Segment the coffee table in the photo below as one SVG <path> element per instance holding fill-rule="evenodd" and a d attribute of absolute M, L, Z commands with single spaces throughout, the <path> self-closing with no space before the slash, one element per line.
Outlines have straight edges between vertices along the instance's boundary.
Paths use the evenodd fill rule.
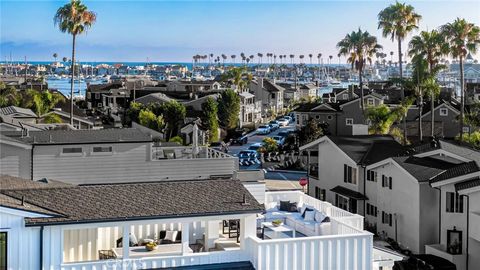
<path fill-rule="evenodd" d="M 262 222 L 261 224 L 263 239 L 266 236 L 271 239 L 284 238 L 295 238 L 295 229 L 287 225 L 283 224 L 277 226 L 272 224 L 272 222 Z M 267 229 L 267 234 L 265 234 L 265 229 Z M 290 233 L 291 231 L 291 236 L 289 235 Z M 271 233 L 268 232 L 271 231 Z"/>

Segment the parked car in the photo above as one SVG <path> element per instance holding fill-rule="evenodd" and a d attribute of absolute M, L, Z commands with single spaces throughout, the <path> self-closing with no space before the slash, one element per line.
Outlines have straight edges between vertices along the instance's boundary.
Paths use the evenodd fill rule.
<path fill-rule="evenodd" d="M 233 144 L 237 144 L 242 145 L 247 143 L 248 141 L 247 132 L 242 130 L 238 131 L 236 131 L 232 136 L 230 140 L 230 143 Z"/>
<path fill-rule="evenodd" d="M 252 150 L 256 151 L 264 145 L 261 143 L 255 143 L 251 145 L 250 145 L 248 149 L 248 150 Z"/>
<path fill-rule="evenodd" d="M 294 118 L 290 116 L 284 116 L 283 118 L 289 121 L 289 123 L 293 122 L 294 120 Z"/>
<path fill-rule="evenodd" d="M 288 125 L 290 121 L 288 119 L 284 118 L 279 118 L 281 119 L 277 119 L 277 121 L 281 127 L 282 125 L 283 127 L 288 126 Z"/>
<path fill-rule="evenodd" d="M 247 161 L 254 161 L 258 160 L 259 155 L 257 151 L 253 150 L 243 150 L 239 152 L 238 157 L 240 162 Z"/>
<path fill-rule="evenodd" d="M 271 132 L 271 128 L 267 125 L 262 125 L 257 128 L 256 133 L 257 134 L 263 135 L 268 134 Z"/>
<path fill-rule="evenodd" d="M 275 136 L 270 137 L 276 141 L 278 146 L 282 146 L 285 142 L 285 137 L 277 135 Z"/>
<path fill-rule="evenodd" d="M 274 120 L 273 120 L 269 122 L 269 125 L 273 127 L 273 131 L 277 130 L 280 126 L 280 123 L 278 121 Z"/>

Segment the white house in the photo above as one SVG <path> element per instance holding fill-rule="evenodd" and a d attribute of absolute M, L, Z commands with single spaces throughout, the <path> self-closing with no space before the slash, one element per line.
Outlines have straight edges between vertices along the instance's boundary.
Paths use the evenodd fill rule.
<path fill-rule="evenodd" d="M 284 104 L 283 100 L 285 88 L 278 85 L 273 81 L 263 78 L 256 78 L 256 80 L 251 81 L 249 87 L 250 91 L 254 94 L 256 99 L 261 100 L 262 106 L 262 115 L 267 115 L 270 113 L 276 114 L 280 114 L 284 108 Z"/>
<path fill-rule="evenodd" d="M 363 230 L 363 217 L 345 211 L 296 191 L 266 193 L 264 198 L 267 210 L 250 194 L 238 180 L 209 180 L 153 182 L 147 183 L 82 186 L 65 186 L 1 176 L 0 207 L 0 258 L 5 258 L 6 269 L 61 269 L 65 270 L 177 268 L 190 269 L 201 266 L 206 269 L 210 266 L 229 268 L 233 263 L 246 269 L 268 270 L 273 269 L 390 269 L 399 257 L 372 247 L 372 234 Z M 303 211 L 311 213 L 303 215 L 297 211 L 290 212 L 282 210 L 286 201 L 295 202 Z M 284 223 L 278 226 L 272 226 L 271 219 L 281 219 Z M 156 248 L 148 252 L 145 243 L 156 243 Z"/>

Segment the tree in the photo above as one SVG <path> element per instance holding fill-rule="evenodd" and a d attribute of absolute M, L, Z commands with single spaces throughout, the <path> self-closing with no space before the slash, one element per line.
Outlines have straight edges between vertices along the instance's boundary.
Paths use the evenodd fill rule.
<path fill-rule="evenodd" d="M 416 63 L 418 65 L 416 71 L 420 73 L 419 69 L 423 66 L 420 61 L 424 60 L 428 66 L 428 76 L 422 76 L 422 80 L 417 80 L 418 85 L 421 85 L 420 91 L 425 90 L 430 94 L 431 110 L 433 112 L 435 105 L 435 100 L 439 93 L 440 89 L 435 81 L 435 77 L 440 69 L 444 68 L 444 65 L 439 65 L 440 59 L 442 56 L 448 52 L 448 47 L 443 36 L 436 29 L 429 32 L 423 31 L 418 35 L 413 37 L 409 44 L 409 51 L 408 53 Z M 431 113 L 431 136 L 433 139 L 434 133 L 434 114 Z M 413 75 L 416 76 L 420 79 L 419 75 Z M 418 120 L 421 121 L 421 116 Z M 422 141 L 422 136 L 419 137 Z"/>
<path fill-rule="evenodd" d="M 161 105 L 161 109 L 164 119 L 166 123 L 168 138 L 178 135 L 178 126 L 183 123 L 186 116 L 186 109 L 184 105 L 175 100 L 172 100 Z"/>
<path fill-rule="evenodd" d="M 298 133 L 300 144 L 303 145 L 313 141 L 319 138 L 324 135 L 323 131 L 318 122 L 312 118 L 308 120 L 306 125 L 302 127 Z"/>
<path fill-rule="evenodd" d="M 461 96 L 460 133 L 460 138 L 461 140 L 463 135 L 464 115 L 465 108 L 464 101 L 465 92 L 464 71 L 464 59 L 468 53 L 476 53 L 478 47 L 480 43 L 480 27 L 468 22 L 464 19 L 457 18 L 454 22 L 441 26 L 441 31 L 449 44 L 449 51 L 451 55 L 459 60 L 460 72 L 460 92 Z"/>
<path fill-rule="evenodd" d="M 50 124 L 58 123 L 62 123 L 62 120 L 60 116 L 56 114 L 51 113 L 46 115 L 43 118 L 43 123 Z"/>
<path fill-rule="evenodd" d="M 369 107 L 366 111 L 366 116 L 370 121 L 369 132 L 372 134 L 382 135 L 389 134 L 391 130 L 392 125 L 396 122 L 402 119 L 405 112 L 401 106 L 398 107 L 392 110 L 387 106 L 385 104 L 381 104 L 381 105 Z"/>
<path fill-rule="evenodd" d="M 220 97 L 218 101 L 218 116 L 220 121 L 227 129 L 231 130 L 236 128 L 238 123 L 240 110 L 240 97 L 231 89 L 227 89 L 221 93 Z"/>
<path fill-rule="evenodd" d="M 471 127 L 476 128 L 476 129 L 480 128 L 480 103 L 478 102 L 471 105 L 470 106 L 468 110 L 465 114 L 465 123 Z"/>
<path fill-rule="evenodd" d="M 466 143 L 473 147 L 473 148 L 480 149 L 480 131 L 476 131 L 474 132 L 469 134 L 465 134 L 461 137 L 459 134 L 455 139 Z"/>
<path fill-rule="evenodd" d="M 57 61 L 57 59 L 58 55 L 59 54 L 55 53 L 54 52 L 53 57 L 55 61 L 56 63 Z"/>
<path fill-rule="evenodd" d="M 58 25 L 60 32 L 67 33 L 72 35 L 72 67 L 75 63 L 75 53 L 76 37 L 82 34 L 94 24 L 96 20 L 96 14 L 88 9 L 80 0 L 71 0 L 71 2 L 58 9 L 54 17 L 54 21 L 55 25 Z M 71 80 L 70 103 L 71 107 L 70 118 L 70 123 L 73 127 L 74 95 L 74 69 L 72 68 L 71 71 Z"/>
<path fill-rule="evenodd" d="M 381 11 L 378 15 L 378 29 L 382 29 L 382 34 L 385 38 L 390 36 L 392 41 L 397 40 L 398 46 L 398 59 L 400 75 L 400 79 L 403 80 L 402 57 L 402 42 L 410 32 L 418 28 L 418 24 L 422 16 L 418 14 L 414 10 L 413 6 L 397 2 L 389 6 Z M 403 123 L 404 140 L 407 139 L 406 119 L 404 116 Z M 405 94 L 403 84 L 401 84 L 401 96 L 402 100 L 405 98 Z M 394 55 L 392 51 L 390 55 Z"/>
<path fill-rule="evenodd" d="M 251 74 L 246 71 L 248 70 L 244 67 L 234 67 L 236 68 L 232 68 L 225 73 L 223 74 L 222 79 L 225 81 L 230 81 L 236 86 L 238 91 L 240 92 L 245 89 L 252 80 L 253 78 Z"/>
<path fill-rule="evenodd" d="M 141 109 L 138 116 L 139 124 L 140 124 L 149 128 L 157 131 L 162 132 L 165 125 L 164 120 L 162 115 L 156 116 L 153 112 L 148 109 Z"/>
<path fill-rule="evenodd" d="M 257 150 L 262 151 L 268 153 L 273 152 L 277 152 L 278 150 L 278 144 L 276 140 L 270 137 L 265 137 L 262 141 L 262 147 Z"/>
<path fill-rule="evenodd" d="M 127 116 L 130 122 L 135 122 L 139 123 L 139 114 L 142 109 L 144 109 L 144 108 L 143 104 L 136 102 L 131 102 L 129 107 L 127 111 Z M 151 109 L 150 111 L 152 111 Z"/>
<path fill-rule="evenodd" d="M 218 118 L 218 108 L 217 103 L 212 97 L 208 97 L 206 101 L 202 105 L 202 123 L 209 131 L 209 140 L 210 142 L 214 142 L 218 140 L 219 135 L 218 131 L 219 127 Z"/>
<path fill-rule="evenodd" d="M 31 108 L 38 116 L 42 116 L 46 114 L 52 110 L 58 103 L 65 101 L 64 96 L 57 92 L 52 92 L 45 90 L 40 92 L 36 90 L 31 89 L 27 90 L 27 94 L 30 98 L 32 102 Z"/>
<path fill-rule="evenodd" d="M 371 36 L 367 31 L 363 31 L 359 28 L 357 32 L 353 31 L 345 36 L 345 38 L 338 42 L 337 47 L 339 50 L 339 55 L 344 55 L 348 57 L 346 62 L 351 63 L 352 67 L 359 72 L 359 82 L 361 97 L 361 104 L 362 112 L 365 113 L 364 108 L 363 77 L 363 70 L 367 62 L 371 64 L 373 56 L 383 47 L 377 43 L 377 39 L 375 36 Z"/>
<path fill-rule="evenodd" d="M 19 106 L 21 102 L 21 96 L 19 93 L 15 88 L 11 87 L 6 87 L 4 83 L 0 81 L 0 107 L 15 106 Z"/>
<path fill-rule="evenodd" d="M 422 124 L 423 106 L 423 102 L 424 90 L 422 86 L 424 80 L 429 76 L 428 69 L 428 64 L 426 60 L 421 57 L 416 56 L 412 58 L 412 79 L 405 84 L 410 84 L 410 88 L 415 90 L 415 94 L 418 99 L 418 108 L 419 106 L 418 115 L 418 129 L 419 137 L 420 141 L 423 141 L 423 129 Z"/>

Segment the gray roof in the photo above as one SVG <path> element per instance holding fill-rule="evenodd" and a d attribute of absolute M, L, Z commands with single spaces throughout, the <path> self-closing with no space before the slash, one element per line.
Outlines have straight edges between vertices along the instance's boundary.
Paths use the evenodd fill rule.
<path fill-rule="evenodd" d="M 23 108 L 15 106 L 10 106 L 6 107 L 0 108 L 0 115 L 6 115 L 21 114 L 25 115 L 22 117 L 37 117 L 37 115 L 30 109 Z"/>
<path fill-rule="evenodd" d="M 441 149 L 451 153 L 462 157 L 471 160 L 476 161 L 477 164 L 480 165 L 480 151 L 477 150 L 467 145 L 463 145 L 455 141 L 452 141 L 440 139 L 435 141 L 420 145 L 414 146 L 413 150 L 418 153 L 423 153 Z"/>
<path fill-rule="evenodd" d="M 35 131 L 29 132 L 29 137 L 17 138 L 16 139 L 30 144 L 39 145 L 73 144 L 95 144 L 106 143 L 147 142 L 151 142 L 152 140 L 151 136 L 134 128 L 121 128 L 121 129 L 77 130 L 57 130 Z"/>
<path fill-rule="evenodd" d="M 391 136 L 373 135 L 361 135 L 357 136 L 328 136 L 338 147 L 354 161 L 358 164 L 362 163 L 369 164 L 376 162 L 389 157 L 398 155 L 398 149 L 402 148 Z M 371 157 L 373 156 L 368 154 L 375 145 L 374 154 L 375 152 L 376 157 Z"/>
<path fill-rule="evenodd" d="M 480 169 L 474 160 L 470 162 L 462 163 L 446 170 L 440 174 L 434 177 L 429 181 L 432 183 L 438 182 L 440 181 L 449 179 L 464 175 L 467 175 L 475 172 L 479 172 L 480 170 Z"/>
<path fill-rule="evenodd" d="M 410 174 L 420 182 L 428 181 L 432 178 L 457 165 L 458 164 L 451 163 L 441 160 L 429 157 L 401 156 L 403 157 L 391 157 L 395 161 Z"/>
<path fill-rule="evenodd" d="M 480 177 L 476 177 L 460 183 L 456 183 L 455 186 L 456 191 L 458 191 L 472 188 L 480 186 Z"/>
<path fill-rule="evenodd" d="M 83 223 L 170 218 L 194 216 L 206 216 L 249 213 L 257 213 L 263 211 L 264 207 L 250 194 L 239 180 L 200 180 L 121 184 L 82 186 L 41 189 L 2 190 L 2 193 L 16 199 L 24 198 L 25 202 L 59 214 L 53 217 L 39 218 L 25 218 L 26 226 L 61 224 Z M 244 195 L 248 203 L 243 205 Z"/>
<path fill-rule="evenodd" d="M 173 99 L 162 93 L 152 93 L 139 98 L 135 99 L 135 102 L 142 103 L 140 104 L 148 105 L 151 103 L 160 103 L 162 104 L 170 101 L 173 100 Z"/>

